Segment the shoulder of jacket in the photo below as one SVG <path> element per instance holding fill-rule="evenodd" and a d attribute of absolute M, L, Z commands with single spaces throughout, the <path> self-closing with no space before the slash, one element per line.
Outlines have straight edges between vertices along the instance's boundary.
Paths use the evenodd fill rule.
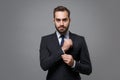
<path fill-rule="evenodd" d="M 50 33 L 52 34 L 45 35 L 40 38 L 49 38 L 55 35 L 55 33 Z"/>
<path fill-rule="evenodd" d="M 84 39 L 84 36 L 83 36 L 73 33 L 70 32 L 70 34 L 74 37 L 80 38 Z"/>

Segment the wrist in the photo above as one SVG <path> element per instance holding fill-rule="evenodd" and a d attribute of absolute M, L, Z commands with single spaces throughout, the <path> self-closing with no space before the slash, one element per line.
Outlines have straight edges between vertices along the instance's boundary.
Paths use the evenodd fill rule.
<path fill-rule="evenodd" d="M 75 59 L 73 62 L 73 65 L 70 67 L 74 68 L 76 63 Z"/>
<path fill-rule="evenodd" d="M 63 53 L 65 53 L 65 51 L 66 50 L 62 49 Z"/>
<path fill-rule="evenodd" d="M 65 53 L 65 52 L 62 48 L 63 53 Z"/>

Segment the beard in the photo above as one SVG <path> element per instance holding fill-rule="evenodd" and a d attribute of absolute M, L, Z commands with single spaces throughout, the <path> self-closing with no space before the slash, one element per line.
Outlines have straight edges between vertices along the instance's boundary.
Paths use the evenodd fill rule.
<path fill-rule="evenodd" d="M 58 27 L 57 28 L 55 24 L 55 26 L 56 30 L 61 34 L 65 34 L 68 30 L 69 26 L 68 24 L 68 27 L 66 27 L 63 25 L 62 25 Z"/>

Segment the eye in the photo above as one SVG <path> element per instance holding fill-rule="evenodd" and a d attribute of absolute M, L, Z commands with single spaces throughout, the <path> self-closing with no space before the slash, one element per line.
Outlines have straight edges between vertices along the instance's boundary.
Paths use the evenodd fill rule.
<path fill-rule="evenodd" d="M 69 19 L 66 18 L 62 20 L 64 21 L 65 22 Z"/>
<path fill-rule="evenodd" d="M 60 22 L 60 19 L 56 19 L 57 22 Z"/>

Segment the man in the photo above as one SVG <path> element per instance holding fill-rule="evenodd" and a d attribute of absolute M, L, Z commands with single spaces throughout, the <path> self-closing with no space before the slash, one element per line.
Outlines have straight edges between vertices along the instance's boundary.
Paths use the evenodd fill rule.
<path fill-rule="evenodd" d="M 47 78 L 45 79 L 50 80 L 81 80 L 80 73 L 88 75 L 92 72 L 91 62 L 90 59 L 89 54 L 86 43 L 84 37 L 80 36 L 70 32 L 69 29 L 70 21 L 70 12 L 66 7 L 62 6 L 59 6 L 55 8 L 53 12 L 54 19 L 53 21 L 55 25 L 56 30 L 55 33 L 45 36 L 41 38 L 40 53 L 40 64 L 43 70 L 48 70 Z"/>

